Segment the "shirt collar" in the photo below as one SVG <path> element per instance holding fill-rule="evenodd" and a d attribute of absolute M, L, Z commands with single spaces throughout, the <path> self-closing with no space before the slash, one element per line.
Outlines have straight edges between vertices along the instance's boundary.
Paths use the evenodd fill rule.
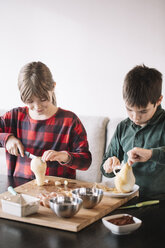
<path fill-rule="evenodd" d="M 158 122 L 159 122 L 160 118 L 161 118 L 163 113 L 165 112 L 164 109 L 163 110 L 160 104 L 157 108 L 157 109 L 155 113 L 152 118 L 148 121 L 147 125 L 152 125 Z"/>

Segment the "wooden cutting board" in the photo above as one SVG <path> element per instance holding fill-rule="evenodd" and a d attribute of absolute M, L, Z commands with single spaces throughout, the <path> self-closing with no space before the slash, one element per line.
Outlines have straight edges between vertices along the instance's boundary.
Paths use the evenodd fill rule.
<path fill-rule="evenodd" d="M 41 206 L 40 205 L 38 213 L 25 217 L 19 217 L 12 215 L 6 213 L 2 211 L 1 200 L 0 203 L 0 218 L 4 218 L 32 224 L 44 226 L 75 232 L 77 232 L 108 214 L 128 201 L 139 194 L 136 192 L 128 197 L 122 198 L 113 198 L 108 196 L 104 196 L 101 202 L 97 206 L 92 209 L 87 209 L 81 208 L 77 214 L 71 218 L 61 218 L 57 217 L 55 213 L 51 209 Z M 45 178 L 51 182 L 44 186 L 38 187 L 36 184 L 35 179 L 29 182 L 15 188 L 16 192 L 21 193 L 27 194 L 33 196 L 37 196 L 41 193 L 46 193 L 56 191 L 57 187 L 55 185 L 55 181 L 65 180 L 57 177 L 49 177 L 51 176 Z M 92 187 L 94 183 L 89 183 L 75 180 L 67 179 L 68 183 L 68 190 L 81 187 Z M 0 199 L 3 199 L 5 197 L 10 197 L 11 194 L 8 192 L 4 192 L 6 193 L 0 194 Z"/>

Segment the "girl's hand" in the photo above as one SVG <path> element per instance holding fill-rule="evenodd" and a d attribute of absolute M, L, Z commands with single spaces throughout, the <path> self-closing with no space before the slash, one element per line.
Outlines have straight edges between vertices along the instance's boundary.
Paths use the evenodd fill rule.
<path fill-rule="evenodd" d="M 60 163 L 69 163 L 71 158 L 69 154 L 67 152 L 63 151 L 57 151 L 51 150 L 47 150 L 47 152 L 46 150 L 42 156 L 42 159 L 44 162 L 49 161 L 58 161 Z"/>
<path fill-rule="evenodd" d="M 110 173 L 114 170 L 113 169 L 116 165 L 120 165 L 120 162 L 118 158 L 114 156 L 109 158 L 104 162 L 103 167 L 106 173 Z"/>
<path fill-rule="evenodd" d="M 148 149 L 140 148 L 136 147 L 132 149 L 133 150 L 128 151 L 127 156 L 128 154 L 128 163 L 131 165 L 136 162 L 145 162 L 149 160 L 151 158 L 152 154 L 152 150 Z"/>
<path fill-rule="evenodd" d="M 16 136 L 10 135 L 12 136 L 9 136 L 6 142 L 6 145 L 5 145 L 8 152 L 13 155 L 18 156 L 20 153 L 21 157 L 24 157 L 24 147 L 20 140 L 15 137 Z"/>

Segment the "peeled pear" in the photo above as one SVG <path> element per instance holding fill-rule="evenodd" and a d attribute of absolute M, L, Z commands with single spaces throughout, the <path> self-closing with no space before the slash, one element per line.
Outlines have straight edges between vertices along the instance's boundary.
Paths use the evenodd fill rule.
<path fill-rule="evenodd" d="M 132 191 L 135 183 L 135 177 L 133 173 L 132 166 L 131 166 L 127 163 L 122 166 L 120 171 L 116 174 L 116 176 L 114 180 L 115 184 L 115 186 L 118 192 L 124 193 L 128 193 L 128 192 Z"/>
<path fill-rule="evenodd" d="M 47 165 L 46 163 L 41 160 L 41 157 L 36 157 L 32 159 L 31 162 L 31 169 L 35 175 L 36 179 L 36 182 L 38 186 L 42 186 L 43 185 L 45 180 L 45 176 Z"/>

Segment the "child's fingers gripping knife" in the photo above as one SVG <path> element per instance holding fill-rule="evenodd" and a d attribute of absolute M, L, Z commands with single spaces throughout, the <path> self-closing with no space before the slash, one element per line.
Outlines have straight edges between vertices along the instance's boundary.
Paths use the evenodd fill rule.
<path fill-rule="evenodd" d="M 24 154 L 24 147 L 21 141 L 14 136 L 12 135 L 10 136 L 9 136 L 6 142 L 6 150 L 11 154 L 17 156 L 18 156 L 20 153 L 23 158 Z"/>

